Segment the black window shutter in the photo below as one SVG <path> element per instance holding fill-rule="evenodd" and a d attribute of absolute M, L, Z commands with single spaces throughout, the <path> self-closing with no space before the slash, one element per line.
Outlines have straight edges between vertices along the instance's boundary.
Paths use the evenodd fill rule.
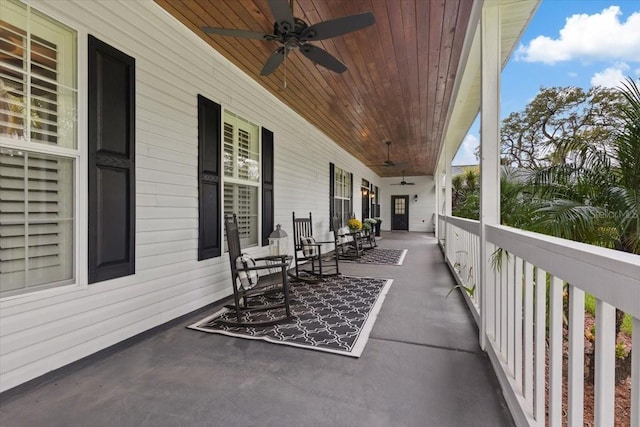
<path fill-rule="evenodd" d="M 198 131 L 199 163 L 198 170 L 199 192 L 199 237 L 198 260 L 213 258 L 221 255 L 221 171 L 220 165 L 221 151 L 221 107 L 222 106 L 198 94 Z"/>
<path fill-rule="evenodd" d="M 88 282 L 94 283 L 135 273 L 135 59 L 90 35 L 88 41 L 88 100 L 89 104 L 88 117 L 88 199 L 89 204 L 88 219 Z"/>
<path fill-rule="evenodd" d="M 274 143 L 273 132 L 265 128 L 262 128 L 262 218 L 262 246 L 266 246 L 269 244 L 268 237 L 274 229 Z"/>
<path fill-rule="evenodd" d="M 330 231 L 334 231 L 333 228 L 333 219 L 335 215 L 334 196 L 335 198 L 335 165 L 330 162 L 329 169 L 329 217 Z"/>
<path fill-rule="evenodd" d="M 353 189 L 354 185 L 353 178 L 353 173 L 350 173 L 349 175 L 352 188 L 351 189 L 351 194 L 349 204 L 350 204 L 349 209 L 349 210 L 351 213 L 350 217 L 355 218 L 354 206 L 353 201 Z"/>

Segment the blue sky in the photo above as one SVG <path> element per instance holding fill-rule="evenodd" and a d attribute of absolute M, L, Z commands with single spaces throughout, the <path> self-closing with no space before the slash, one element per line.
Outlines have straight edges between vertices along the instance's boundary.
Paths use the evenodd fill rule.
<path fill-rule="evenodd" d="M 537 12 L 518 44 L 502 75 L 502 118 L 515 111 L 521 111 L 535 96 L 541 87 L 566 86 L 577 86 L 587 89 L 595 85 L 616 87 L 625 76 L 640 77 L 640 0 L 597 1 L 593 0 L 543 0 Z M 476 120 L 453 161 L 453 165 L 478 164 L 474 151 L 478 144 L 479 128 Z"/>

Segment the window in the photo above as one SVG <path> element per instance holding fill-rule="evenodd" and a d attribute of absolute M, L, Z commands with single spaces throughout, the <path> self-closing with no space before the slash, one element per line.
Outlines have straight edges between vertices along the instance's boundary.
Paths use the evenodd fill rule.
<path fill-rule="evenodd" d="M 259 127 L 252 123 L 225 110 L 224 114 L 223 133 L 224 213 L 237 215 L 241 244 L 243 248 L 258 245 L 258 198 L 260 183 L 260 160 Z"/>
<path fill-rule="evenodd" d="M 3 0 L 1 5 L 0 32 L 0 297 L 74 282 L 75 192 L 79 154 L 77 146 L 77 119 L 76 32 L 60 23 L 41 14 L 27 5 L 11 0 Z"/>
<path fill-rule="evenodd" d="M 338 218 L 341 227 L 346 225 L 347 221 L 351 216 L 353 211 L 352 207 L 353 185 L 352 187 L 353 175 L 337 167 L 334 167 L 334 191 L 333 200 L 334 208 L 333 215 Z"/>

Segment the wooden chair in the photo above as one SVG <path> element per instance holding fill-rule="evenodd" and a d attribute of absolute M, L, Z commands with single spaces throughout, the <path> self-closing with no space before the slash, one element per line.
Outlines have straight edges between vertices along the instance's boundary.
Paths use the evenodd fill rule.
<path fill-rule="evenodd" d="M 377 245 L 375 237 L 374 231 L 372 228 L 370 231 L 362 233 L 362 241 L 363 249 L 368 250 L 375 248 Z"/>
<path fill-rule="evenodd" d="M 308 282 L 316 282 L 324 280 L 324 278 L 339 275 L 339 267 L 337 235 L 334 229 L 334 240 L 330 241 L 316 241 L 313 236 L 312 219 L 311 212 L 308 217 L 300 217 L 296 218 L 295 212 L 292 213 L 293 227 L 294 249 L 295 267 L 292 274 L 296 279 Z M 332 250 L 324 254 L 322 252 L 322 246 L 326 244 L 332 246 Z M 305 261 L 310 268 L 303 269 L 301 263 Z M 304 276 L 300 273 L 308 273 Z"/>
<path fill-rule="evenodd" d="M 287 272 L 291 257 L 286 255 L 269 256 L 253 259 L 242 253 L 236 215 L 225 215 L 225 227 L 232 278 L 234 304 L 224 306 L 230 310 L 234 320 L 220 321 L 221 323 L 233 326 L 267 326 L 286 321 L 292 318 L 290 305 L 288 276 Z M 253 312 L 269 310 L 283 308 L 285 313 L 265 321 L 254 321 L 248 320 L 246 314 Z M 262 277 L 257 273 L 263 270 L 271 272 L 275 270 L 280 270 Z M 265 263 L 260 266 L 256 263 Z"/>
<path fill-rule="evenodd" d="M 340 259 L 346 259 L 351 260 L 359 258 L 364 252 L 362 233 L 360 231 L 350 232 L 347 227 L 339 228 L 334 227 L 338 242 L 339 248 L 338 255 Z"/>

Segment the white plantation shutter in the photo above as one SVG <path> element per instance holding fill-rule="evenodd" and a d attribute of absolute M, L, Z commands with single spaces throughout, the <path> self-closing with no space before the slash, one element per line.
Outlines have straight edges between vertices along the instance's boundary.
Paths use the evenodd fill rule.
<path fill-rule="evenodd" d="M 72 201 L 73 165 L 72 160 L 52 157 L 39 154 L 6 149 L 0 149 L 0 221 L 0 276 L 2 280 L 0 287 L 2 293 L 67 282 L 73 278 L 72 270 L 73 236 L 73 205 Z"/>
<path fill-rule="evenodd" d="M 13 0 L 1 0 L 0 8 L 0 296 L 73 282 L 74 276 L 74 167 L 79 155 L 76 145 L 76 97 L 76 32 L 41 14 L 29 6 Z M 45 144 L 51 146 L 59 155 L 37 153 Z"/>
<path fill-rule="evenodd" d="M 28 139 L 31 141 L 75 149 L 76 143 L 76 99 L 77 95 L 76 82 L 76 35 L 74 31 L 42 15 L 35 11 L 13 1 L 3 0 L 0 24 L 0 94 L 0 133 Z M 30 32 L 26 31 L 28 19 Z"/>
<path fill-rule="evenodd" d="M 225 177 L 223 194 L 225 215 L 236 214 L 242 247 L 258 245 L 258 192 L 260 181 L 259 127 L 256 125 L 225 110 L 223 132 L 224 172 Z"/>
<path fill-rule="evenodd" d="M 224 175 L 228 177 L 232 177 L 234 172 L 234 126 L 226 122 L 224 124 L 223 135 L 224 167 Z"/>

